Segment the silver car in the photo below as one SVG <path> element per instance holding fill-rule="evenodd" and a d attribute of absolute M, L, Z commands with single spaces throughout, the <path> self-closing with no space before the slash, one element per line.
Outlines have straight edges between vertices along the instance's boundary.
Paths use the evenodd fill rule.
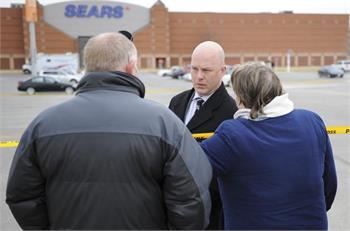
<path fill-rule="evenodd" d="M 342 78 L 344 75 L 344 70 L 334 65 L 330 65 L 328 66 L 324 66 L 319 69 L 318 74 L 320 78 L 323 77 L 328 77 L 333 78 L 338 77 Z"/>

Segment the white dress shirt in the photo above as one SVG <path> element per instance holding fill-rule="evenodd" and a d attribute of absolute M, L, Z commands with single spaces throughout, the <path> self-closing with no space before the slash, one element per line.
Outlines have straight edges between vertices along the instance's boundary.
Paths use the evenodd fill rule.
<path fill-rule="evenodd" d="M 185 124 L 187 125 L 190 120 L 191 120 L 194 115 L 196 110 L 198 98 L 199 100 L 200 98 L 204 100 L 203 106 L 210 97 L 213 94 L 211 94 L 207 96 L 199 96 L 195 91 L 195 94 L 193 98 L 192 99 L 185 116 Z"/>

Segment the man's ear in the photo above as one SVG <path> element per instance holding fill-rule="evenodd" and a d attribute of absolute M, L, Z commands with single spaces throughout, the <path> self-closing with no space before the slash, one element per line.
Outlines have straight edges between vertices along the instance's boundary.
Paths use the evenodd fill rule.
<path fill-rule="evenodd" d="M 227 67 L 228 66 L 224 65 L 222 67 L 222 71 L 225 75 L 226 71 Z"/>
<path fill-rule="evenodd" d="M 135 75 L 137 72 L 137 62 L 135 60 L 131 60 L 131 62 L 130 60 L 126 66 L 126 71 L 128 74 Z"/>

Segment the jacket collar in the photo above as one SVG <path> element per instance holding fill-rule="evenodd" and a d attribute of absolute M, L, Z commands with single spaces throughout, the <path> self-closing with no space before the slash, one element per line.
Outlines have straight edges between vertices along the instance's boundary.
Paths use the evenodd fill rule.
<path fill-rule="evenodd" d="M 258 117 L 254 119 L 253 120 L 250 116 L 251 109 L 247 108 L 242 108 L 237 111 L 234 115 L 234 119 L 242 118 L 256 121 L 265 120 L 265 119 L 277 117 L 285 115 L 289 113 L 294 110 L 294 105 L 292 101 L 291 101 L 288 96 L 288 92 L 284 94 L 276 97 L 266 105 L 263 107 L 262 111 L 263 113 L 258 112 Z"/>
<path fill-rule="evenodd" d="M 123 72 L 115 71 L 110 71 L 108 72 L 90 72 L 85 75 L 81 80 L 78 85 L 76 94 L 80 94 L 80 93 L 89 91 L 98 90 L 108 90 L 121 91 L 130 92 L 138 95 L 143 99 L 145 95 L 145 87 L 141 80 L 134 76 Z"/>
<path fill-rule="evenodd" d="M 215 111 L 222 104 L 222 100 L 227 92 L 224 85 L 222 83 L 220 86 L 214 93 L 206 102 L 203 106 L 202 106 L 200 111 L 194 115 L 187 125 L 188 129 L 190 130 L 194 129 L 212 118 L 214 110 Z M 194 91 L 194 89 L 192 89 L 192 94 Z"/>

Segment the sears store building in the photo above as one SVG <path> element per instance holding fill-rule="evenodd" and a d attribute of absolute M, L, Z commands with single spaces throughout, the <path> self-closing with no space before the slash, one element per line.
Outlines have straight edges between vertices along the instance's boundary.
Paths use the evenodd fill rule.
<path fill-rule="evenodd" d="M 343 14 L 296 14 L 292 12 L 270 13 L 198 13 L 170 12 L 160 0 L 155 2 L 153 6 L 149 8 L 123 2 L 109 1 L 79 1 L 63 2 L 42 6 L 38 1 L 38 21 L 36 25 L 37 52 L 50 54 L 77 53 L 82 57 L 83 48 L 90 37 L 103 32 L 126 30 L 132 32 L 135 44 L 139 52 L 139 64 L 141 68 L 150 68 L 169 67 L 175 65 L 185 65 L 189 63 L 192 50 L 199 43 L 206 40 L 213 40 L 221 43 L 227 53 L 226 64 L 236 64 L 254 60 L 273 61 L 275 65 L 283 67 L 287 65 L 287 52 L 290 56 L 290 63 L 291 67 L 319 66 L 333 63 L 337 60 L 349 58 L 350 41 L 349 37 L 349 15 Z M 0 69 L 5 70 L 21 69 L 22 64 L 27 61 L 30 55 L 28 23 L 24 19 L 24 6 L 17 4 L 9 8 L 0 8 L 1 20 Z"/>

